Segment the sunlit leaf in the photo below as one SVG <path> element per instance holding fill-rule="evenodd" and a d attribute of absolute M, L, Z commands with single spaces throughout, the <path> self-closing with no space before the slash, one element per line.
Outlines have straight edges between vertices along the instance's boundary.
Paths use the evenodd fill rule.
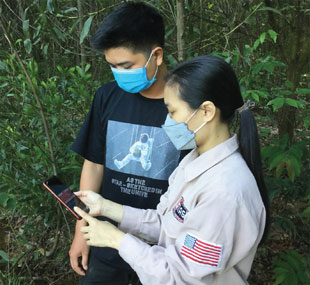
<path fill-rule="evenodd" d="M 84 24 L 80 37 L 80 43 L 81 45 L 88 34 L 90 29 L 90 27 L 92 22 L 93 16 L 90 16 L 86 21 Z"/>
<path fill-rule="evenodd" d="M 260 41 L 261 40 L 257 39 L 254 44 L 253 47 L 254 50 L 256 50 L 260 43 Z"/>
<path fill-rule="evenodd" d="M 267 105 L 272 105 L 274 111 L 279 110 L 277 109 L 282 108 L 285 102 L 285 98 L 279 97 L 281 98 L 276 98 L 270 101 L 269 101 Z"/>
<path fill-rule="evenodd" d="M 79 10 L 75 7 L 70 7 L 72 8 L 69 8 L 63 11 L 63 13 L 68 13 L 77 11 Z"/>
<path fill-rule="evenodd" d="M 32 50 L 32 43 L 30 39 L 26 39 L 24 42 L 24 46 L 27 53 L 30 54 Z"/>
<path fill-rule="evenodd" d="M 47 58 L 48 52 L 48 48 L 49 44 L 45 44 L 47 45 L 44 45 L 43 52 L 44 57 Z"/>
<path fill-rule="evenodd" d="M 274 42 L 275 43 L 276 43 L 277 37 L 277 33 L 273 30 L 269 29 L 268 32 L 268 33 Z"/>
<path fill-rule="evenodd" d="M 89 64 L 87 64 L 85 68 L 85 72 L 86 72 L 90 69 L 91 65 Z"/>
<path fill-rule="evenodd" d="M 296 91 L 296 93 L 301 95 L 304 94 L 310 94 L 310 89 L 308 88 L 298 88 Z"/>
<path fill-rule="evenodd" d="M 261 34 L 259 40 L 261 44 L 265 41 L 266 36 L 266 32 L 265 32 Z"/>
<path fill-rule="evenodd" d="M 263 7 L 257 10 L 260 11 L 269 11 L 280 15 L 283 16 L 283 15 L 279 10 L 269 7 Z"/>
<path fill-rule="evenodd" d="M 54 11 L 53 1 L 51 0 L 47 0 L 47 8 L 50 14 L 51 12 L 51 15 Z"/>
<path fill-rule="evenodd" d="M 297 108 L 298 108 L 298 100 L 297 100 L 290 98 L 285 98 L 285 103 L 290 106 Z"/>
<path fill-rule="evenodd" d="M 25 20 L 23 22 L 23 32 L 26 38 L 30 37 L 29 36 L 29 19 Z"/>
<path fill-rule="evenodd" d="M 278 285 L 282 283 L 286 278 L 289 272 L 288 271 L 284 271 L 286 272 L 282 274 L 277 277 L 275 281 L 274 285 Z"/>

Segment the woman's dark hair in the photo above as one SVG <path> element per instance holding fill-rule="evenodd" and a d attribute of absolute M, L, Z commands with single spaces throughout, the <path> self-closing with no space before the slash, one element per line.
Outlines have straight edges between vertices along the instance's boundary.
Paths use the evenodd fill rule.
<path fill-rule="evenodd" d="M 128 2 L 119 6 L 103 20 L 99 28 L 92 39 L 92 45 L 97 50 L 106 50 L 111 48 L 124 47 L 129 48 L 134 52 L 141 52 L 149 55 L 154 45 L 164 47 L 164 39 L 165 31 L 163 18 L 159 12 L 154 8 L 142 2 Z"/>
<path fill-rule="evenodd" d="M 239 85 L 238 80 L 231 66 L 222 59 L 218 57 L 210 55 L 206 55 L 193 58 L 178 65 L 166 76 L 167 86 L 178 86 L 179 95 L 182 100 L 188 103 L 193 110 L 197 110 L 204 101 L 211 101 L 220 111 L 222 121 L 230 123 L 236 113 L 236 110 L 244 104 Z M 266 225 L 262 240 L 265 240 L 269 225 L 269 204 L 266 187 L 264 182 L 263 175 L 260 151 L 258 135 L 256 123 L 251 111 L 248 108 L 240 112 L 239 149 L 248 166 L 255 178 L 266 210 Z"/>

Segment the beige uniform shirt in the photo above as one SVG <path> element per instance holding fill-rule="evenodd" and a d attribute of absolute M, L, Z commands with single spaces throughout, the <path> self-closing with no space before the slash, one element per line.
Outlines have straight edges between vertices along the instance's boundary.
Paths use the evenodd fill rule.
<path fill-rule="evenodd" d="M 124 237 L 121 243 L 119 252 L 121 256 L 137 273 L 143 284 L 220 284 L 224 285 L 245 284 L 250 271 L 257 247 L 264 231 L 265 219 L 265 209 L 255 179 L 238 150 L 237 136 L 233 137 L 199 156 L 196 149 L 188 154 L 169 178 L 169 189 L 161 198 L 156 210 L 143 210 L 125 206 L 120 228 L 128 233 Z M 152 246 L 144 242 L 136 236 L 157 244 Z"/>

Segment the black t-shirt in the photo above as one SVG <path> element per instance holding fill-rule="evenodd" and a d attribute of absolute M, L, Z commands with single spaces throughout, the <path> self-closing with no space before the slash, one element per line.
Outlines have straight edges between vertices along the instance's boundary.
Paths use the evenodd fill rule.
<path fill-rule="evenodd" d="M 128 93 L 119 88 L 116 82 L 111 82 L 98 89 L 89 112 L 79 133 L 73 145 L 72 149 L 86 159 L 96 163 L 104 165 L 104 173 L 101 193 L 103 197 L 124 205 L 145 209 L 150 208 L 154 209 L 159 202 L 160 196 L 167 190 L 169 177 L 180 161 L 181 152 L 177 150 L 161 127 L 167 117 L 167 110 L 162 99 L 151 99 L 143 97 L 140 93 L 134 94 Z M 91 249 L 97 258 L 114 266 L 126 269 L 130 266 L 123 261 L 115 250 L 110 248 L 96 248 Z"/>

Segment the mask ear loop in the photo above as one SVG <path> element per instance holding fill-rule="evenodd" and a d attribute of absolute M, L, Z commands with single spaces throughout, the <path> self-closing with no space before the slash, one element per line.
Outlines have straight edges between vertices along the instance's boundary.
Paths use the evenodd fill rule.
<path fill-rule="evenodd" d="M 194 131 L 195 134 L 203 127 L 208 123 L 206 122 L 205 121 L 202 125 L 195 130 Z"/>
<path fill-rule="evenodd" d="M 187 124 L 190 119 L 198 112 L 199 108 L 195 110 L 185 122 Z"/>
<path fill-rule="evenodd" d="M 156 77 L 158 70 L 158 66 L 156 64 L 156 70 L 154 75 L 152 79 L 152 80 Z"/>
<path fill-rule="evenodd" d="M 153 54 L 153 50 L 152 50 L 150 55 L 144 67 L 146 68 L 147 64 L 148 65 Z M 158 65 L 156 65 L 156 69 L 155 73 L 153 77 L 150 81 L 151 81 L 156 77 L 158 70 Z"/>
<path fill-rule="evenodd" d="M 153 50 L 152 50 L 148 59 L 144 67 L 146 67 L 148 65 L 151 58 L 153 54 Z"/>
<path fill-rule="evenodd" d="M 198 112 L 199 108 L 195 110 L 185 122 L 187 124 L 190 119 Z M 206 122 L 205 121 L 202 125 L 192 132 L 196 133 L 204 126 L 208 123 Z"/>

